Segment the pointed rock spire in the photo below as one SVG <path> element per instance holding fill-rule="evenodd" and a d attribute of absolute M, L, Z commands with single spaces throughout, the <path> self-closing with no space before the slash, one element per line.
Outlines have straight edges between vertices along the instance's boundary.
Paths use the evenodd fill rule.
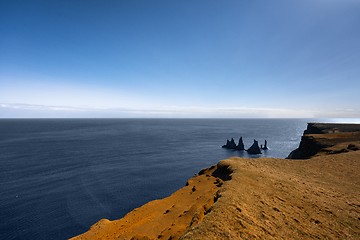
<path fill-rule="evenodd" d="M 249 149 L 247 149 L 248 154 L 261 154 L 261 152 L 260 148 L 258 144 L 258 140 L 257 142 L 254 138 L 254 143 L 252 145 Z"/>
<path fill-rule="evenodd" d="M 242 137 L 240 137 L 238 145 L 236 146 L 236 150 L 240 150 L 241 151 L 245 150 L 243 141 Z"/>
<path fill-rule="evenodd" d="M 265 140 L 265 143 L 263 147 L 261 147 L 261 149 L 266 150 L 268 149 L 267 144 L 267 140 Z"/>
<path fill-rule="evenodd" d="M 226 145 L 223 145 L 222 148 L 232 149 L 236 149 L 236 147 L 237 147 L 235 142 L 233 138 L 231 138 L 230 142 L 228 139 Z"/>
<path fill-rule="evenodd" d="M 233 138 L 232 137 L 230 143 L 229 148 L 232 149 L 236 149 L 236 144 Z"/>

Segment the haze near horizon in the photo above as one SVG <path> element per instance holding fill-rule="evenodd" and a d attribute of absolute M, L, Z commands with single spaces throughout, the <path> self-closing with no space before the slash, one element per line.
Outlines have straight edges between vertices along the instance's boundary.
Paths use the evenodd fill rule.
<path fill-rule="evenodd" d="M 334 0 L 214 1 L 144 1 L 38 1 L 5 0 L 0 2 L 0 118 L 34 117 L 253 117 L 360 118 L 359 92 L 360 60 L 360 1 L 350 0 Z"/>

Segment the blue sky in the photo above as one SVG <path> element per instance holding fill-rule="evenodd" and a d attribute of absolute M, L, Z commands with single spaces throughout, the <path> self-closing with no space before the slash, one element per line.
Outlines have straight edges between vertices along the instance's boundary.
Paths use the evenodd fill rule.
<path fill-rule="evenodd" d="M 117 1 L 15 0 L 0 0 L 0 117 L 360 117 L 359 91 L 360 83 L 360 0 L 278 0 L 268 1 L 248 0 L 226 1 L 198 0 L 168 1 L 146 0 Z"/>

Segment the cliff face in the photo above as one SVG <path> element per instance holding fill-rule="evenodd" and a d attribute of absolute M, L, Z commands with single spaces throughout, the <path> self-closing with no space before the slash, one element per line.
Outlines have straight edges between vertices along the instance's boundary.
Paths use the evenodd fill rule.
<path fill-rule="evenodd" d="M 322 149 L 328 147 L 330 147 L 330 145 L 323 145 L 317 141 L 316 141 L 315 137 L 303 135 L 305 136 L 302 136 L 301 141 L 299 147 L 291 152 L 287 158 L 290 159 L 307 159 L 316 154 Z"/>
<path fill-rule="evenodd" d="M 359 142 L 360 136 L 360 125 L 356 124 L 337 124 L 315 123 L 309 123 L 306 130 L 305 130 L 298 148 L 291 152 L 287 158 L 290 159 L 307 159 L 313 156 L 321 154 L 332 154 L 357 150 L 360 146 L 357 146 L 357 142 Z"/>

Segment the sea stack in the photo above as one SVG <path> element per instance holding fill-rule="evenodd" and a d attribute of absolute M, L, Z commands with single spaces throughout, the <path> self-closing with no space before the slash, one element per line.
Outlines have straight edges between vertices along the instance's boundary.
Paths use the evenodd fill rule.
<path fill-rule="evenodd" d="M 267 144 L 267 140 L 265 140 L 265 142 L 264 146 L 261 146 L 261 149 L 266 150 L 268 149 Z"/>
<path fill-rule="evenodd" d="M 232 149 L 236 149 L 236 147 L 237 147 L 235 142 L 233 138 L 231 138 L 230 142 L 228 139 L 226 145 L 223 145 L 222 148 Z"/>
<path fill-rule="evenodd" d="M 257 142 L 254 138 L 254 142 L 251 147 L 247 150 L 248 154 L 261 154 L 261 152 L 260 148 L 258 144 L 258 140 Z"/>
<path fill-rule="evenodd" d="M 242 151 L 245 150 L 243 141 L 242 137 L 240 137 L 238 145 L 236 146 L 236 150 Z"/>

